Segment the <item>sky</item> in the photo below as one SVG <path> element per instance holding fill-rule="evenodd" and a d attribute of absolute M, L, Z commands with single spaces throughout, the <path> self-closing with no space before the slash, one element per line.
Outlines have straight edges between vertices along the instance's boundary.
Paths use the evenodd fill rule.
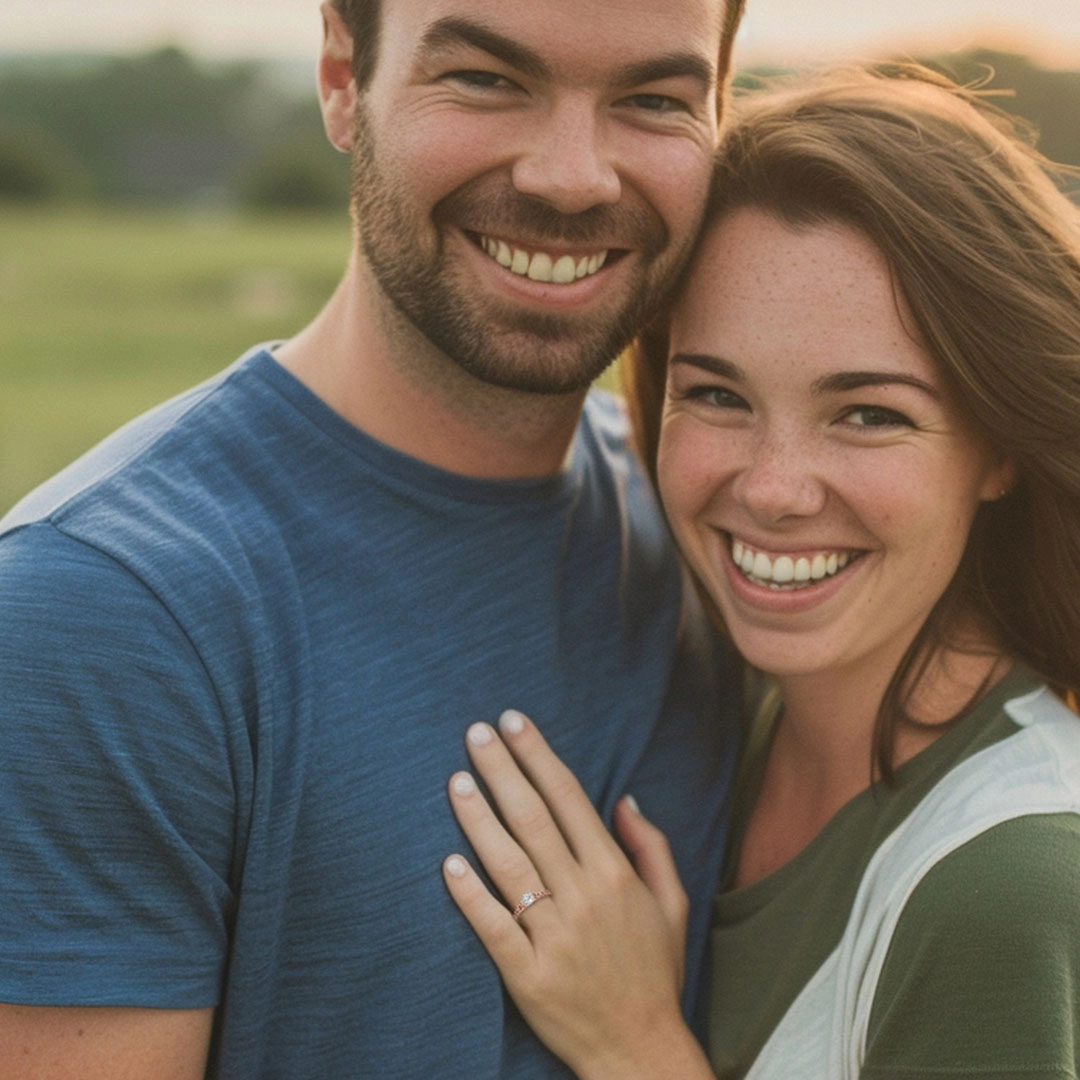
<path fill-rule="evenodd" d="M 1054 67 L 1080 67 L 1080 0 L 750 0 L 739 46 L 739 61 L 786 63 L 851 56 L 869 58 L 897 50 L 960 49 L 976 43 L 1028 52 Z M 0 0 L 0 53 L 71 52 L 124 52 L 172 42 L 209 58 L 258 57 L 315 58 L 320 35 L 318 0 L 257 0 L 256 4 L 225 0 L 43 0 Z"/>

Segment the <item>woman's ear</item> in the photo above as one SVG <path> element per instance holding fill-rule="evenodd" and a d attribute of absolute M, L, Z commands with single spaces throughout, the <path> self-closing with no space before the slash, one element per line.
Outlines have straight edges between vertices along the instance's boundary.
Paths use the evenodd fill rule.
<path fill-rule="evenodd" d="M 331 144 L 341 152 L 349 152 L 353 144 L 354 120 L 358 94 L 352 68 L 353 38 L 340 13 L 328 0 L 321 5 L 324 33 L 317 71 L 319 96 L 325 131 Z"/>
<path fill-rule="evenodd" d="M 1012 458 L 1004 458 L 989 470 L 980 489 L 980 500 L 985 501 L 995 501 L 1009 494 L 1017 481 L 1018 473 L 1015 462 Z"/>

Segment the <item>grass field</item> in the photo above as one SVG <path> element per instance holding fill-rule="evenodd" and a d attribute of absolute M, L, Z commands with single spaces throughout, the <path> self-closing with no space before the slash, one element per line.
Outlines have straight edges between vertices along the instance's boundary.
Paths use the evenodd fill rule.
<path fill-rule="evenodd" d="M 0 207 L 0 511 L 127 419 L 218 370 L 255 342 L 292 334 L 326 301 L 343 268 L 349 245 L 349 222 L 343 217 L 305 219 L 65 210 L 48 212 Z"/>

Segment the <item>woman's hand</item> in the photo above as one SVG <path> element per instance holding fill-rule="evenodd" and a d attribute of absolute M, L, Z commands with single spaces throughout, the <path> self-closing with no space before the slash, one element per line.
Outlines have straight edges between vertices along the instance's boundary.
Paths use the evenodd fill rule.
<path fill-rule="evenodd" d="M 517 712 L 508 712 L 500 719 L 501 739 L 490 725 L 474 724 L 466 734 L 470 758 L 498 806 L 498 818 L 467 772 L 450 779 L 450 798 L 456 817 L 503 899 L 495 898 L 461 855 L 451 855 L 443 865 L 448 889 L 495 962 L 512 997 L 538 1036 L 582 1078 L 694 1078 L 714 1075 L 681 1017 L 679 1001 L 683 970 L 687 901 L 665 838 L 624 798 L 616 808 L 614 826 L 637 866 L 637 872 L 607 830 L 569 769 L 554 755 L 533 724 Z M 523 896 L 544 888 L 552 894 L 525 907 L 516 920 L 512 912 Z"/>

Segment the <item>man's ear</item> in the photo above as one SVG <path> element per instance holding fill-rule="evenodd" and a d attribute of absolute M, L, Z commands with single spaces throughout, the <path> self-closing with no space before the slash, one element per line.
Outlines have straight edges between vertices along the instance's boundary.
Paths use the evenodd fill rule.
<path fill-rule="evenodd" d="M 352 69 L 353 39 L 338 10 L 328 0 L 321 5 L 324 33 L 317 71 L 319 96 L 325 131 L 332 145 L 341 152 L 349 152 L 353 144 L 354 116 L 357 103 L 357 89 Z"/>

